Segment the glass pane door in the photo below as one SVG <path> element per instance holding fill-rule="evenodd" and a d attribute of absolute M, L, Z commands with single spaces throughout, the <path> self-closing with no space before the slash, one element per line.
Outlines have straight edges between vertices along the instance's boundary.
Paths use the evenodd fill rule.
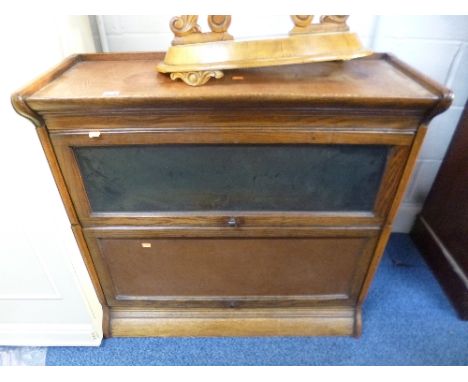
<path fill-rule="evenodd" d="M 319 145 L 271 144 L 234 145 L 192 144 L 172 145 L 139 145 L 75 147 L 74 151 L 93 212 L 144 212 L 201 211 L 372 211 L 391 146 L 379 145 Z"/>

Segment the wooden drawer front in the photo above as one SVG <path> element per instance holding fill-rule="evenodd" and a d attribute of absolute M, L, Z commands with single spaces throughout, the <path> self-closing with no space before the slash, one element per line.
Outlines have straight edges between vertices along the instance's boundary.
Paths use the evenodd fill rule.
<path fill-rule="evenodd" d="M 181 301 L 185 304 L 219 306 L 261 306 L 280 301 L 284 305 L 307 305 L 339 300 L 344 303 L 355 298 L 359 289 L 375 243 L 375 236 L 335 237 L 263 238 L 169 238 L 148 236 L 140 238 L 110 237 L 88 239 L 103 277 L 107 296 L 113 305 L 147 302 L 163 306 L 178 305 Z"/>
<path fill-rule="evenodd" d="M 100 224 L 119 225 L 225 225 L 230 216 L 237 215 L 239 224 L 246 226 L 297 225 L 319 224 L 328 221 L 329 225 L 348 224 L 379 225 L 383 219 L 398 182 L 408 151 L 406 145 L 395 145 L 376 135 L 374 142 L 356 143 L 345 136 L 336 138 L 338 144 L 326 144 L 327 135 L 319 136 L 323 143 L 288 143 L 285 137 L 273 144 L 268 142 L 238 143 L 213 143 L 209 142 L 173 144 L 166 143 L 168 136 L 128 134 L 107 133 L 96 141 L 88 140 L 82 135 L 54 135 L 53 140 L 62 169 L 83 226 Z M 290 141 L 294 133 L 286 136 Z"/>

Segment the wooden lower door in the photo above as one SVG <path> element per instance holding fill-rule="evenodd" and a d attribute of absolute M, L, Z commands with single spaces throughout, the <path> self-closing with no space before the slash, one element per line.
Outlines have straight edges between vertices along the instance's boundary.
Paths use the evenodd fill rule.
<path fill-rule="evenodd" d="M 240 228 L 224 229 L 164 228 L 160 229 L 127 227 L 115 228 L 85 228 L 85 233 L 109 306 L 109 334 L 113 336 L 216 336 L 359 335 L 361 328 L 360 308 L 357 304 L 357 299 L 370 263 L 379 233 L 379 229 L 294 229 L 276 228 L 246 229 Z"/>
<path fill-rule="evenodd" d="M 101 278 L 109 304 L 113 306 L 198 307 L 231 307 L 310 306 L 320 304 L 353 304 L 358 294 L 374 248 L 378 230 L 361 230 L 353 232 L 349 229 L 341 231 L 327 229 L 303 231 L 301 236 L 288 237 L 280 230 L 270 232 L 270 236 L 256 236 L 255 232 L 239 229 L 228 231 L 229 236 L 211 236 L 205 229 L 203 236 L 179 237 L 165 236 L 159 232 L 120 231 L 87 229 L 87 239 Z"/>

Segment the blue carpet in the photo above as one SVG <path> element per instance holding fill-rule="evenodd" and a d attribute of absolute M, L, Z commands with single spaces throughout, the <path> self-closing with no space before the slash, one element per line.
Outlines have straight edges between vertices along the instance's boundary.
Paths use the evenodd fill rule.
<path fill-rule="evenodd" d="M 459 320 L 435 279 L 421 257 L 408 235 L 393 234 L 363 309 L 363 335 L 360 339 L 327 337 L 322 338 L 306 337 L 242 338 L 113 338 L 104 340 L 100 348 L 76 347 L 54 347 L 48 349 L 46 365 L 468 365 L 468 323 Z"/>

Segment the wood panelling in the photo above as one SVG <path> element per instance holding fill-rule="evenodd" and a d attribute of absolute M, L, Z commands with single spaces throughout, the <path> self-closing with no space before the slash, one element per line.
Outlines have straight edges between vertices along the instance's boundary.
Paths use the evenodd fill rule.
<path fill-rule="evenodd" d="M 61 133 L 70 132 L 82 132 L 86 130 L 115 131 L 119 129 L 130 129 L 135 132 L 141 129 L 182 129 L 201 128 L 205 129 L 243 128 L 247 131 L 252 128 L 261 127 L 269 129 L 273 132 L 288 128 L 292 130 L 299 129 L 306 129 L 310 132 L 328 130 L 336 132 L 344 131 L 369 132 L 369 131 L 395 133 L 411 133 L 416 130 L 421 117 L 420 113 L 389 114 L 386 110 L 363 111 L 358 115 L 353 108 L 342 108 L 338 110 L 330 108 L 321 108 L 317 109 L 308 107 L 296 108 L 291 107 L 283 108 L 264 105 L 260 108 L 242 107 L 236 107 L 232 105 L 223 105 L 211 108 L 189 107 L 181 105 L 177 110 L 159 107 L 132 109 L 121 109 L 106 111 L 98 110 L 89 110 L 83 115 L 77 115 L 72 112 L 56 113 L 47 113 L 45 117 L 49 131 Z M 191 118 L 187 119 L 188 114 Z"/>
<path fill-rule="evenodd" d="M 378 233 L 376 230 L 353 230 L 319 229 L 285 233 L 279 228 L 275 231 L 282 236 L 262 236 L 258 230 L 253 232 L 239 231 L 236 236 L 207 236 L 207 232 L 202 232 L 200 238 L 198 230 L 192 229 L 189 236 L 164 236 L 172 230 L 144 230 L 87 230 L 86 237 L 91 247 L 95 262 L 99 266 L 108 301 L 112 305 L 147 305 L 165 307 L 196 306 L 238 307 L 287 306 L 309 306 L 322 303 L 353 304 L 361 285 L 362 273 L 368 266 Z"/>
<path fill-rule="evenodd" d="M 467 104 L 435 181 L 411 234 L 426 260 L 432 269 L 461 318 L 468 321 L 468 230 L 467 226 L 468 211 L 468 105 Z"/>
<path fill-rule="evenodd" d="M 110 331 L 112 336 L 132 337 L 147 336 L 169 337 L 178 336 L 188 337 L 199 336 L 318 336 L 358 336 L 360 324 L 359 318 L 360 314 L 353 307 L 341 307 L 339 308 L 309 308 L 227 309 L 173 309 L 169 310 L 159 309 L 149 309 L 115 308 L 111 310 L 111 322 Z"/>
<path fill-rule="evenodd" d="M 397 190 L 390 205 L 390 210 L 386 217 L 380 238 L 377 244 L 373 258 L 364 281 L 358 301 L 358 305 L 361 305 L 365 299 L 369 290 L 370 285 L 382 257 L 391 232 L 391 225 L 403 197 L 416 162 L 416 159 L 421 147 L 425 135 L 427 130 L 427 126 L 421 126 L 414 139 L 408 159 L 405 164 L 404 170 L 400 178 Z"/>

